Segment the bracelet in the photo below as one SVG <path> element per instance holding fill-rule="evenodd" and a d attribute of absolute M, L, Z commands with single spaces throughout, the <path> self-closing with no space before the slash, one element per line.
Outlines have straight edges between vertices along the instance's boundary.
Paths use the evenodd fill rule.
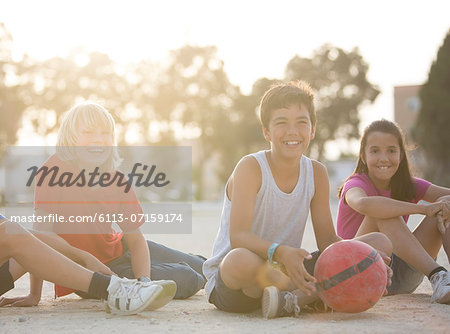
<path fill-rule="evenodd" d="M 281 245 L 277 243 L 272 243 L 268 249 L 267 254 L 268 261 L 271 263 L 273 263 L 273 257 L 275 250 Z"/>

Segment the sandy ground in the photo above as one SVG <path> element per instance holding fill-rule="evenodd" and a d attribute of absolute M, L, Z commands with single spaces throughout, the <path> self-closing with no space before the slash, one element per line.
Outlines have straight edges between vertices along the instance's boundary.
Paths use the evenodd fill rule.
<path fill-rule="evenodd" d="M 39 306 L 30 308 L 0 308 L 0 333 L 30 333 L 34 334 L 59 332 L 70 333 L 135 333 L 272 333 L 420 333 L 450 333 L 450 306 L 430 304 L 431 288 L 426 278 L 414 294 L 384 297 L 371 309 L 358 314 L 332 313 L 306 313 L 297 318 L 281 318 L 270 320 L 264 320 L 259 312 L 247 315 L 229 314 L 216 310 L 214 306 L 208 304 L 203 290 L 189 299 L 181 301 L 176 300 L 159 310 L 126 317 L 117 317 L 105 313 L 102 304 L 97 301 L 82 300 L 74 294 L 57 300 L 53 300 L 53 284 L 45 283 L 42 300 Z M 211 252 L 213 241 L 217 232 L 220 214 L 220 203 L 202 203 L 193 205 L 193 232 L 188 235 L 159 235 L 149 236 L 154 240 L 182 250 L 208 256 Z M 28 293 L 28 277 L 24 276 L 16 282 L 16 289 L 9 292 L 7 296 L 16 296 Z M 304 247 L 309 250 L 316 249 L 310 223 L 305 234 Z M 438 258 L 440 263 L 449 268 L 449 263 L 442 250 Z M 417 222 L 421 217 L 413 217 L 413 221 Z"/>

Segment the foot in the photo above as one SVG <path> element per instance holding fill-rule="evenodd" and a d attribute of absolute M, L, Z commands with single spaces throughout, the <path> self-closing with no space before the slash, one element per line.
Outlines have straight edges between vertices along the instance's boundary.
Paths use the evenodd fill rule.
<path fill-rule="evenodd" d="M 163 289 L 160 285 L 146 283 L 135 280 L 130 280 L 126 278 L 120 278 L 116 276 L 111 276 L 111 280 L 107 289 L 108 291 L 108 297 L 105 303 L 106 312 L 121 315 L 129 315 L 136 314 L 144 310 L 156 299 Z"/>
<path fill-rule="evenodd" d="M 177 286 L 175 282 L 171 280 L 158 280 L 156 281 L 152 281 L 148 283 L 153 284 L 154 284 L 158 285 L 162 287 L 162 290 L 155 299 L 145 310 L 150 311 L 158 309 L 164 306 L 171 301 L 174 297 L 177 290 Z"/>
<path fill-rule="evenodd" d="M 264 318 L 269 319 L 277 317 L 292 316 L 298 316 L 300 312 L 300 308 L 298 304 L 297 296 L 289 291 L 279 291 L 277 287 L 273 286 L 269 286 L 264 289 L 262 300 L 262 312 Z"/>
<path fill-rule="evenodd" d="M 307 306 L 315 312 L 323 313 L 326 312 L 332 312 L 332 309 L 327 306 L 321 299 L 318 299 L 312 303 L 308 304 Z"/>
<path fill-rule="evenodd" d="M 431 302 L 433 303 L 450 304 L 450 272 L 440 271 L 432 276 L 430 280 L 433 289 L 433 293 L 431 298 Z"/>

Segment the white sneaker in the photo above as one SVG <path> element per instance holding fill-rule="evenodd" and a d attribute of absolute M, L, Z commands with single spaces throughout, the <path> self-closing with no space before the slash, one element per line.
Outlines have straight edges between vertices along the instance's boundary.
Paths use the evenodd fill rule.
<path fill-rule="evenodd" d="M 108 291 L 108 298 L 105 302 L 105 306 L 106 312 L 121 315 L 129 315 L 136 314 L 146 309 L 157 297 L 163 289 L 160 285 L 144 283 L 142 283 L 136 280 L 130 280 L 126 278 L 120 278 L 116 276 L 111 276 L 111 280 L 107 289 Z"/>
<path fill-rule="evenodd" d="M 433 303 L 450 304 L 450 276 L 449 272 L 441 271 L 432 276 L 430 280 L 433 289 L 433 293 L 431 298 L 431 302 Z"/>
<path fill-rule="evenodd" d="M 162 291 L 158 295 L 153 302 L 151 302 L 145 310 L 150 311 L 158 309 L 166 305 L 173 299 L 175 295 L 177 290 L 177 286 L 175 282 L 171 280 L 158 280 L 154 281 L 151 281 L 146 284 L 153 284 L 158 285 L 162 287 Z"/>
<path fill-rule="evenodd" d="M 274 286 L 269 286 L 264 289 L 262 300 L 262 309 L 263 317 L 267 319 L 278 317 L 293 316 L 297 317 L 300 313 L 300 308 L 298 305 L 298 299 L 296 295 L 288 291 L 282 291 L 280 292 L 278 288 Z"/>

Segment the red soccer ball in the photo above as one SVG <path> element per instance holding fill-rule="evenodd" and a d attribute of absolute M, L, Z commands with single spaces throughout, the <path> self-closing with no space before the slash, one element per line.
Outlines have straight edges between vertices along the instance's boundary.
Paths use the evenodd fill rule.
<path fill-rule="evenodd" d="M 383 294 L 386 286 L 387 280 L 386 266 L 378 252 L 369 245 L 359 241 L 353 240 L 344 240 L 331 245 L 325 249 L 318 259 L 315 268 L 314 275 L 317 280 L 316 286 L 320 297 L 324 303 L 336 311 L 353 313 L 365 311 L 375 305 Z"/>

